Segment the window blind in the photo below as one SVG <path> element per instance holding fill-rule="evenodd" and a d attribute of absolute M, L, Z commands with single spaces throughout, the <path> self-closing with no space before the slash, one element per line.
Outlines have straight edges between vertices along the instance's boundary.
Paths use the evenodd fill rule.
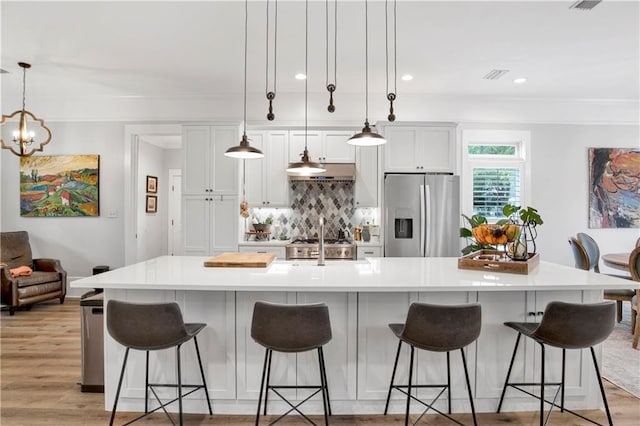
<path fill-rule="evenodd" d="M 521 187 L 521 173 L 519 168 L 494 167 L 473 168 L 473 208 L 474 214 L 480 214 L 488 218 L 499 218 L 503 217 L 502 208 L 505 204 L 511 204 L 520 205 L 521 199 L 520 189 Z"/>

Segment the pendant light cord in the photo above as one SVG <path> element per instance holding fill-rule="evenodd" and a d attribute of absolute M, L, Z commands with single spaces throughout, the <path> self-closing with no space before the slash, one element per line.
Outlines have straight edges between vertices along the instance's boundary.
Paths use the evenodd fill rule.
<path fill-rule="evenodd" d="M 247 61 L 248 39 L 248 0 L 245 0 L 245 9 L 244 42 L 244 80 L 243 113 L 244 117 L 243 124 L 243 135 L 247 136 L 246 135 L 247 108 Z"/>
<path fill-rule="evenodd" d="M 23 84 L 22 103 L 22 110 L 25 111 L 26 107 L 26 67 L 23 67 Z"/>
<path fill-rule="evenodd" d="M 365 0 L 365 123 L 368 123 L 368 2 L 369 1 Z"/>
<path fill-rule="evenodd" d="M 306 74 L 305 83 L 305 153 L 307 150 L 308 124 L 308 88 L 308 34 L 308 0 L 305 0 L 305 76 Z"/>
<path fill-rule="evenodd" d="M 333 95 L 337 87 L 337 4 L 338 0 L 334 0 L 334 40 L 333 74 L 332 78 L 333 82 L 331 83 L 329 67 L 329 0 L 325 0 L 325 34 L 326 38 L 325 42 L 326 44 L 325 48 L 326 58 L 326 87 L 330 94 L 328 110 L 331 113 L 335 111 Z"/>
<path fill-rule="evenodd" d="M 386 84 L 387 98 L 390 103 L 390 108 L 388 118 L 389 121 L 395 121 L 395 117 L 393 103 L 396 99 L 397 95 L 397 47 L 396 14 L 397 2 L 394 0 L 393 9 L 393 72 L 394 87 L 392 93 L 389 89 L 389 31 L 388 27 L 389 23 L 388 12 L 388 0 L 385 0 L 385 40 Z"/>
<path fill-rule="evenodd" d="M 269 29 L 270 20 L 269 16 L 270 8 L 270 1 L 267 0 L 266 5 L 266 15 L 267 19 L 266 26 L 266 58 L 265 73 L 266 77 L 265 79 L 266 89 L 265 87 L 266 96 L 269 102 L 269 111 L 266 118 L 271 121 L 275 118 L 273 111 L 273 101 L 276 95 L 277 75 L 277 48 L 278 14 L 278 1 L 274 0 L 274 32 L 273 65 L 273 90 L 269 90 L 269 39 L 270 33 Z"/>

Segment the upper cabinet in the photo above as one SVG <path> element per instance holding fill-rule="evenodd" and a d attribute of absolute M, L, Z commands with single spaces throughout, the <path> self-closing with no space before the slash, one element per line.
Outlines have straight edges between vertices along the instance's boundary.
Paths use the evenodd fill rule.
<path fill-rule="evenodd" d="M 286 172 L 289 155 L 289 131 L 255 131 L 247 132 L 251 145 L 261 150 L 265 155 L 263 159 L 245 160 L 245 180 L 246 200 L 251 207 L 288 207 L 288 178 Z"/>
<path fill-rule="evenodd" d="M 348 130 L 327 130 L 319 131 L 311 130 L 307 132 L 307 146 L 311 161 L 326 163 L 355 163 L 355 147 L 346 142 L 355 132 Z M 291 163 L 300 161 L 305 145 L 305 134 L 304 130 L 290 132 L 289 159 Z"/>
<path fill-rule="evenodd" d="M 358 146 L 356 150 L 356 168 L 355 195 L 355 207 L 378 207 L 378 181 L 379 177 L 378 170 L 378 146 Z"/>
<path fill-rule="evenodd" d="M 456 173 L 456 125 L 452 123 L 426 123 L 422 124 L 392 124 L 378 125 L 388 142 L 384 146 L 384 172 L 441 172 Z"/>
<path fill-rule="evenodd" d="M 223 155 L 230 146 L 238 145 L 240 138 L 239 126 L 227 125 L 184 125 L 183 130 L 183 150 L 184 154 L 183 175 L 183 194 L 238 194 L 238 160 Z"/>

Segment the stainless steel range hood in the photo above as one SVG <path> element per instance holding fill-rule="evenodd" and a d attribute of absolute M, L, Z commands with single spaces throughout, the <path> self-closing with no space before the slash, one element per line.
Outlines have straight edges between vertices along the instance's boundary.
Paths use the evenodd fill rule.
<path fill-rule="evenodd" d="M 323 165 L 326 169 L 326 172 L 309 175 L 289 174 L 290 180 L 295 181 L 355 181 L 356 172 L 355 163 L 323 163 Z"/>

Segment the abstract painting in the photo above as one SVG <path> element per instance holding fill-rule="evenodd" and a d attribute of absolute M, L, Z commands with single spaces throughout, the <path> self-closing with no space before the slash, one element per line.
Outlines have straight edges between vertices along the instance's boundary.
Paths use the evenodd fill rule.
<path fill-rule="evenodd" d="M 60 217 L 99 216 L 99 155 L 63 155 L 59 156 L 43 156 L 21 157 L 20 162 L 20 206 L 21 216 L 30 217 Z"/>
<path fill-rule="evenodd" d="M 589 204 L 589 228 L 640 228 L 640 149 L 620 148 L 589 148 L 590 193 Z"/>

